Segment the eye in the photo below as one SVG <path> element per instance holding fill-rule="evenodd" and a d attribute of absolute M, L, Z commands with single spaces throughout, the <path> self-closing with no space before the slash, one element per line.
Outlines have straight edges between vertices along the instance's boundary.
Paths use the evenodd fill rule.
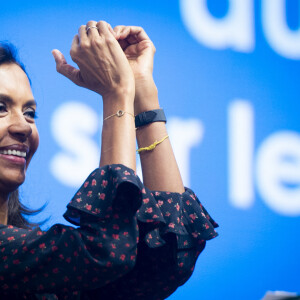
<path fill-rule="evenodd" d="M 36 112 L 34 108 L 28 108 L 23 112 L 25 113 L 23 113 L 25 117 L 32 119 L 36 119 L 37 117 L 37 116 Z"/>
<path fill-rule="evenodd" d="M 5 104 L 6 103 L 0 102 L 0 116 L 2 116 L 6 114 L 7 112 L 7 108 Z"/>

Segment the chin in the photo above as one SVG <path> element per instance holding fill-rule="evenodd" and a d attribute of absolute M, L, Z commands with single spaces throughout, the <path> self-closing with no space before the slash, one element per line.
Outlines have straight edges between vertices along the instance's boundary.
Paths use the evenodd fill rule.
<path fill-rule="evenodd" d="M 25 180 L 25 173 L 10 172 L 9 172 L 10 174 L 6 174 L 6 176 L 1 176 L 1 173 L 0 176 L 0 190 L 8 192 L 12 192 L 17 189 L 22 185 Z M 10 173 L 14 173 L 12 174 Z"/>

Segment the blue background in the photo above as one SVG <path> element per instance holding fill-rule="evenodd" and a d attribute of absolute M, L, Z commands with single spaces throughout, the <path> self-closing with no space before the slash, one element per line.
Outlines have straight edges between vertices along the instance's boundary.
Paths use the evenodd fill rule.
<path fill-rule="evenodd" d="M 207 243 L 207 248 L 200 256 L 194 273 L 190 280 L 173 294 L 169 299 L 261 299 L 267 290 L 286 290 L 300 293 L 299 259 L 300 247 L 299 235 L 300 215 L 291 216 L 278 213 L 268 206 L 256 188 L 253 205 L 247 209 L 242 210 L 232 205 L 228 195 L 228 106 L 235 99 L 246 99 L 252 106 L 255 113 L 254 153 L 269 135 L 286 129 L 297 134 L 300 130 L 299 113 L 299 60 L 280 56 L 268 43 L 262 28 L 261 1 L 254 1 L 255 48 L 247 53 L 226 49 L 214 49 L 199 42 L 190 33 L 183 21 L 179 2 L 174 0 L 164 1 L 108 1 L 15 1 L 1 4 L 0 15 L 1 25 L 0 40 L 8 40 L 17 45 L 33 84 L 33 89 L 38 105 L 38 126 L 40 134 L 40 147 L 29 168 L 26 182 L 20 191 L 25 203 L 35 208 L 47 202 L 47 206 L 37 219 L 49 218 L 44 228 L 56 222 L 64 222 L 61 216 L 77 188 L 67 186 L 55 178 L 50 170 L 50 161 L 61 149 L 52 134 L 50 125 L 54 112 L 63 102 L 76 101 L 85 103 L 101 116 L 101 98 L 93 93 L 75 86 L 56 72 L 51 50 L 55 48 L 60 49 L 70 62 L 69 51 L 72 39 L 79 26 L 90 20 L 105 20 L 114 26 L 121 24 L 128 25 L 138 25 L 144 27 L 156 46 L 154 76 L 159 92 L 159 98 L 169 117 L 200 120 L 204 128 L 204 139 L 191 150 L 190 185 L 211 214 L 220 224 L 219 237 Z M 286 0 L 287 18 L 290 29 L 296 31 L 299 26 L 299 2 Z M 224 18 L 228 12 L 230 0 L 206 1 L 211 14 L 216 18 Z M 100 128 L 93 138 L 95 142 L 99 141 Z M 299 188 L 300 182 L 296 182 L 295 189 Z"/>

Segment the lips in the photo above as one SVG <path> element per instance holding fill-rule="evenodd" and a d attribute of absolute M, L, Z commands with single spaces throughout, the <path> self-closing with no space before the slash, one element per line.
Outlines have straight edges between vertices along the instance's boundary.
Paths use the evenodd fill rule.
<path fill-rule="evenodd" d="M 1 151 L 0 149 L 0 154 L 8 155 L 12 155 L 16 156 L 23 157 L 25 158 L 26 156 L 26 152 L 15 150 L 3 150 Z"/>
<path fill-rule="evenodd" d="M 7 146 L 3 147 L 0 147 L 0 154 L 7 155 L 11 155 L 19 157 L 26 158 L 27 154 L 28 154 L 29 150 L 28 146 L 21 144 L 16 144 Z"/>

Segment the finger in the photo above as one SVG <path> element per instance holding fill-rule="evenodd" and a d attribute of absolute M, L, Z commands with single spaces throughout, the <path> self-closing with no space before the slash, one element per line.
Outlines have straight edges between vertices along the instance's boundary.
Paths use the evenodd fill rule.
<path fill-rule="evenodd" d="M 89 44 L 88 35 L 87 37 L 86 27 L 87 29 L 86 25 L 81 25 L 78 30 L 78 36 L 80 45 L 87 45 Z"/>
<path fill-rule="evenodd" d="M 99 37 L 99 34 L 97 26 L 97 22 L 95 21 L 89 21 L 86 25 L 86 31 L 87 37 L 92 38 L 92 39 L 95 38 Z"/>
<path fill-rule="evenodd" d="M 119 35 L 119 39 L 123 39 L 127 38 L 129 41 L 130 42 L 139 42 L 145 40 L 150 40 L 149 36 L 147 35 L 145 31 L 142 27 L 134 26 L 125 26 L 125 27 L 121 29 L 121 31 Z"/>
<path fill-rule="evenodd" d="M 55 49 L 53 51 L 52 49 L 52 54 L 55 60 L 56 64 L 56 68 L 57 72 L 63 75 L 75 83 L 75 84 L 80 85 L 81 81 L 80 80 L 80 71 L 72 66 L 68 64 L 64 56 L 59 50 Z"/>
<path fill-rule="evenodd" d="M 125 26 L 121 25 L 123 26 L 118 26 L 114 28 L 114 30 L 116 33 L 117 37 L 116 37 L 118 41 L 122 40 L 126 40 L 129 36 L 130 38 L 130 28 L 129 26 Z"/>
<path fill-rule="evenodd" d="M 120 45 L 124 52 L 127 48 L 127 47 L 131 45 L 126 39 L 123 40 L 122 39 L 118 40 L 118 41 Z"/>
<path fill-rule="evenodd" d="M 79 35 L 75 35 L 72 41 L 72 43 L 70 51 L 70 55 L 73 61 L 75 62 L 77 61 L 76 57 L 77 58 L 79 47 Z"/>
<path fill-rule="evenodd" d="M 118 41 L 119 38 L 121 33 L 124 29 L 126 26 L 122 25 L 117 25 L 119 26 L 115 26 L 113 29 L 114 33 L 115 31 L 115 36 Z"/>
<path fill-rule="evenodd" d="M 115 37 L 115 34 L 111 27 L 111 25 L 104 21 L 99 21 L 97 24 L 98 29 L 100 36 L 102 35 L 106 37 L 111 38 L 112 36 Z"/>
<path fill-rule="evenodd" d="M 143 51 L 147 49 L 151 50 L 153 54 L 156 52 L 156 49 L 154 45 L 151 40 L 144 40 L 137 45 L 138 49 L 138 51 Z"/>
<path fill-rule="evenodd" d="M 119 25 L 114 28 L 114 30 L 116 35 L 116 39 L 117 39 L 120 45 L 124 52 L 130 45 L 138 44 L 138 48 L 140 52 L 147 48 L 151 48 L 153 52 L 155 52 L 155 48 L 151 40 L 142 27 L 134 26 L 129 26 Z"/>
<path fill-rule="evenodd" d="M 129 28 L 126 26 L 122 25 L 118 25 L 113 28 L 115 38 L 119 41 L 122 47 L 123 48 L 122 44 L 123 45 L 124 43 L 122 42 L 127 40 L 125 39 L 120 39 L 120 35 L 122 35 L 120 34 L 127 35 L 122 32 L 127 31 L 128 31 L 129 34 Z M 128 44 L 127 41 L 126 43 Z"/>
<path fill-rule="evenodd" d="M 116 38 L 116 35 L 111 25 L 108 23 L 108 28 L 111 33 L 112 33 L 115 38 Z"/>
<path fill-rule="evenodd" d="M 120 34 L 127 35 L 122 32 L 127 31 L 128 31 L 129 34 L 129 28 L 123 25 L 119 25 L 115 27 L 114 28 L 115 38 L 117 39 L 122 49 L 125 51 L 126 49 L 130 44 L 126 39 L 120 39 Z"/>
<path fill-rule="evenodd" d="M 55 49 L 53 49 L 52 52 L 51 52 L 55 60 L 57 66 L 58 65 L 59 65 L 65 62 L 66 62 L 66 61 L 63 55 L 59 50 Z"/>

